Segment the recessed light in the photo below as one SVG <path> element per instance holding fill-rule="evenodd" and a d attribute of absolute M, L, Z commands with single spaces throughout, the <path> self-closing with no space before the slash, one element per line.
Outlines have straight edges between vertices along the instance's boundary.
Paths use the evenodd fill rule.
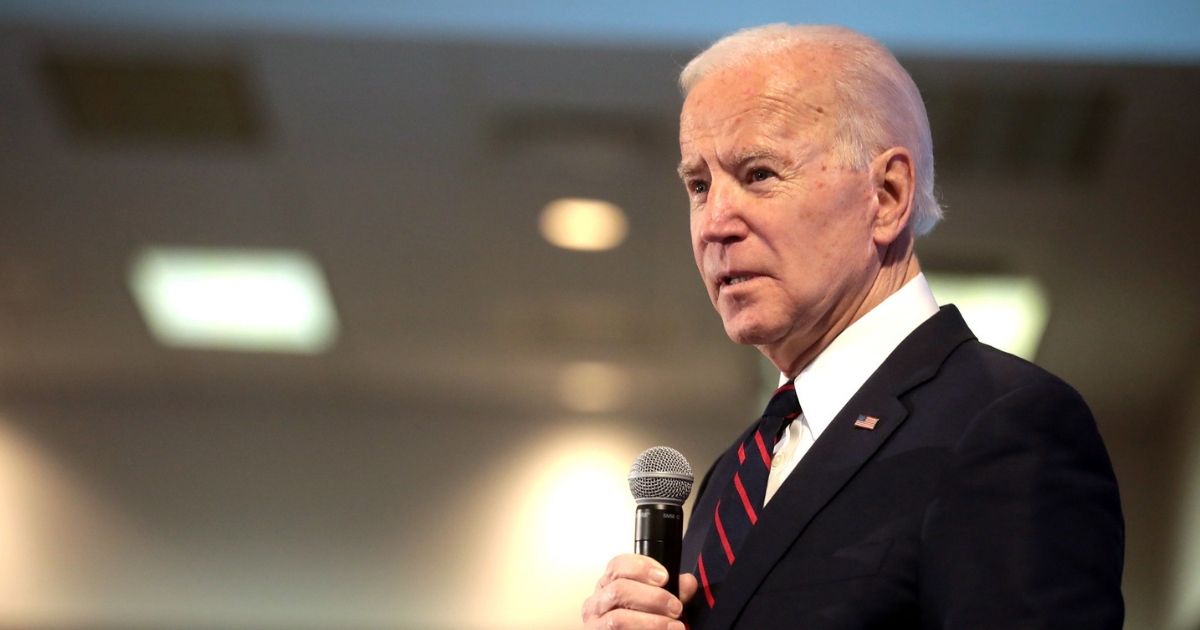
<path fill-rule="evenodd" d="M 570 364 L 563 369 L 559 377 L 559 399 L 569 409 L 576 412 L 589 413 L 611 412 L 619 409 L 625 405 L 632 384 L 628 375 L 625 371 L 609 363 L 584 361 Z"/>
<path fill-rule="evenodd" d="M 600 251 L 615 248 L 624 240 L 627 232 L 627 222 L 624 214 L 618 206 L 602 200 L 575 198 L 562 198 L 549 203 L 541 213 L 539 224 L 541 233 L 546 240 L 561 248 L 584 251 Z"/>

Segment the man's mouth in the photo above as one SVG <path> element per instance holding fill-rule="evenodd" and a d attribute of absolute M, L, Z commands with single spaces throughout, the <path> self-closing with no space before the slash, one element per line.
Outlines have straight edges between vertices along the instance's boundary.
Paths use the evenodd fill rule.
<path fill-rule="evenodd" d="M 739 284 L 755 277 L 755 274 L 731 274 L 722 276 L 719 281 L 722 286 L 731 286 Z"/>

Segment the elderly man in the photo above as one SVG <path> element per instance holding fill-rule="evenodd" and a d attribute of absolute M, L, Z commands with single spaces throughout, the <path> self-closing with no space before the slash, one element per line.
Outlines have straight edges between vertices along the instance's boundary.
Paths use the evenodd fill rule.
<path fill-rule="evenodd" d="M 679 598 L 666 591 L 662 565 L 642 556 L 614 557 L 582 609 L 587 628 L 744 628 L 1121 628 L 1123 527 L 1115 477 L 1090 413 L 1074 389 L 1037 367 L 978 342 L 953 307 L 937 308 L 913 250 L 914 238 L 928 231 L 941 216 L 933 191 L 933 159 L 927 117 L 916 86 L 891 54 L 876 42 L 844 28 L 775 25 L 734 33 L 695 58 L 680 76 L 686 98 L 680 119 L 681 177 L 690 200 L 691 240 L 701 278 L 731 340 L 754 345 L 780 369 L 782 384 L 765 412 L 716 462 L 700 486 L 684 541 Z"/>

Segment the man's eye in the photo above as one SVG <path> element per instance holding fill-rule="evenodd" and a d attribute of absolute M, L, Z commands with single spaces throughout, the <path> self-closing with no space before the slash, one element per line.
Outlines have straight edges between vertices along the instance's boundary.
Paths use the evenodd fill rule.
<path fill-rule="evenodd" d="M 759 182 L 764 181 L 772 177 L 774 174 L 771 170 L 764 168 L 754 168 L 748 174 L 748 179 L 752 182 Z"/>
<path fill-rule="evenodd" d="M 708 191 L 708 182 L 701 180 L 693 180 L 688 183 L 688 190 L 693 194 L 702 194 Z"/>

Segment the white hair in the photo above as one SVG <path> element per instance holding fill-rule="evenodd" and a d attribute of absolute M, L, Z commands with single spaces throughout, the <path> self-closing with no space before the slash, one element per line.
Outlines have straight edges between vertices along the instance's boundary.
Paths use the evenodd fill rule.
<path fill-rule="evenodd" d="M 680 74 L 679 83 L 685 95 L 703 78 L 715 71 L 736 67 L 806 47 L 817 47 L 833 52 L 832 84 L 842 106 L 835 109 L 836 126 L 834 152 L 843 163 L 852 168 L 864 168 L 880 152 L 898 144 L 913 152 L 916 187 L 911 225 L 916 236 L 929 232 L 944 214 L 934 192 L 934 165 L 931 136 L 927 113 L 918 89 L 910 76 L 888 50 L 876 40 L 846 28 L 835 26 L 773 24 L 738 31 L 718 41 L 690 61 Z"/>

